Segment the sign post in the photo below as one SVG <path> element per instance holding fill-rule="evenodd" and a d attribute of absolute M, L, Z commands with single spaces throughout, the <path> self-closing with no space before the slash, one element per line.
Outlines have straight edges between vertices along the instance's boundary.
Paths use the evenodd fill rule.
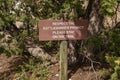
<path fill-rule="evenodd" d="M 68 80 L 67 77 L 68 76 L 67 73 L 68 64 L 67 59 L 67 41 L 62 41 L 60 45 L 60 75 L 59 80 Z"/>
<path fill-rule="evenodd" d="M 88 25 L 88 21 L 86 20 L 78 20 L 72 21 L 56 20 L 41 20 L 39 24 L 39 40 L 41 41 L 56 40 L 65 40 L 61 42 L 60 47 L 60 75 L 59 80 L 68 80 L 67 75 L 68 77 L 67 72 L 68 63 L 67 60 L 68 60 L 67 57 L 67 46 L 68 44 L 66 40 L 77 40 L 86 39 L 88 35 L 87 36 L 88 32 L 88 28 L 87 30 Z"/>

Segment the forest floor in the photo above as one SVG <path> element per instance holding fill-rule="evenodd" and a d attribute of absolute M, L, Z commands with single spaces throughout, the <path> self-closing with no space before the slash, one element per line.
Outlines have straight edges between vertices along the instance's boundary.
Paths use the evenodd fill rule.
<path fill-rule="evenodd" d="M 107 80 L 109 79 L 105 79 L 101 78 L 104 76 L 107 77 L 110 75 L 106 75 L 109 73 L 108 69 L 96 67 L 95 65 L 95 68 L 93 68 L 89 65 L 83 65 L 75 64 L 70 67 L 68 67 L 68 76 L 69 80 Z M 25 61 L 25 59 L 20 56 L 13 56 L 8 58 L 4 55 L 0 55 L 0 80 L 3 80 L 4 77 L 9 77 L 6 79 L 11 80 L 12 80 L 12 76 L 13 78 L 14 76 L 17 72 L 17 68 L 16 67 L 23 64 L 21 63 Z M 59 62 L 56 63 L 48 66 L 48 68 L 50 72 L 45 80 L 59 80 Z M 35 79 L 38 80 L 40 79 Z"/>
<path fill-rule="evenodd" d="M 69 68 L 68 73 L 68 77 L 69 79 L 67 80 L 107 80 L 109 79 L 104 79 L 100 76 L 102 76 L 104 75 L 105 76 L 107 76 L 106 73 L 104 74 L 104 72 L 102 72 L 103 68 L 101 69 L 96 69 L 95 71 L 89 68 L 92 66 L 86 66 L 74 65 L 70 67 Z M 49 69 L 51 73 L 50 75 L 49 73 L 48 80 L 59 80 L 59 63 L 56 63 L 56 64 L 49 67 Z M 107 70 L 106 68 L 105 70 Z"/>

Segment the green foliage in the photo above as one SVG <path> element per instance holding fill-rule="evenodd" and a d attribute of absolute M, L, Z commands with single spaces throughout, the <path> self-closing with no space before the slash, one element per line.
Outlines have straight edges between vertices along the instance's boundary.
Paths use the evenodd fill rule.
<path fill-rule="evenodd" d="M 21 47 L 22 44 L 18 42 L 17 41 L 16 39 L 12 39 L 8 44 L 8 46 L 4 48 L 6 50 L 4 51 L 8 56 L 15 55 L 19 55 L 23 53 L 23 49 L 24 47 L 23 46 Z"/>
<path fill-rule="evenodd" d="M 3 51 L 5 50 L 3 46 L 0 46 L 0 54 L 5 52 Z"/>
<path fill-rule="evenodd" d="M 110 43 L 109 41 L 110 46 L 109 47 L 110 51 L 114 51 L 118 54 L 115 55 L 120 55 L 120 43 L 119 45 L 120 41 L 120 33 L 119 35 L 120 29 L 118 28 L 117 28 L 112 32 L 110 31 L 108 35 L 112 36 L 110 38 Z"/>
<path fill-rule="evenodd" d="M 23 44 L 23 43 L 26 38 L 36 36 L 35 32 L 32 32 L 34 26 L 38 24 L 39 19 L 59 19 L 63 18 L 60 16 L 64 13 L 67 13 L 67 18 L 70 19 L 76 19 L 83 16 L 84 12 L 84 9 L 82 5 L 83 4 L 83 0 L 68 0 L 62 1 L 58 0 L 52 1 L 54 0 L 33 0 L 35 1 L 29 0 L 22 1 L 20 0 L 10 0 L 6 1 L 2 0 L 0 2 L 0 27 L 2 27 L 6 29 L 11 29 L 13 25 L 10 24 L 12 23 L 16 26 L 13 26 L 17 28 L 16 24 L 14 23 L 18 21 L 23 22 L 22 29 L 23 30 L 13 31 L 19 33 L 18 35 L 12 37 L 17 41 L 18 46 L 14 46 L 17 48 L 10 47 L 6 49 L 5 49 L 8 54 L 17 54 L 22 52 L 24 47 Z M 59 43 L 55 42 L 43 42 L 42 44 L 46 50 L 49 50 Z M 12 41 L 11 39 L 10 43 L 8 43 L 9 45 Z M 31 32 L 33 33 L 30 33 Z"/>
<path fill-rule="evenodd" d="M 85 42 L 87 42 L 85 45 L 90 45 L 90 47 L 88 46 L 88 49 L 92 50 L 95 55 L 94 55 L 97 60 L 101 59 L 100 60 L 100 61 L 105 62 L 105 61 L 110 64 L 110 65 L 114 72 L 111 76 L 111 80 L 115 80 L 119 79 L 120 74 L 119 70 L 120 66 L 120 30 L 119 26 L 116 27 L 111 30 L 107 29 L 102 30 L 100 34 L 96 36 L 94 36 L 89 39 L 87 39 L 89 40 Z M 100 72 L 100 76 L 104 78 L 107 76 L 109 75 L 107 75 L 103 76 L 105 72 Z M 109 76 L 111 74 L 110 72 Z"/>
<path fill-rule="evenodd" d="M 103 69 L 98 72 L 99 77 L 105 80 L 106 80 L 110 77 L 111 73 L 111 70 L 109 69 Z"/>
<path fill-rule="evenodd" d="M 26 80 L 46 80 L 47 75 L 50 73 L 48 69 L 45 65 L 44 63 L 43 63 L 38 59 L 31 57 L 29 60 L 29 62 L 24 64 L 24 66 L 21 66 L 19 70 L 19 74 L 18 72 L 15 76 L 15 79 Z"/>
<path fill-rule="evenodd" d="M 108 55 L 106 55 L 106 60 L 113 68 L 117 65 L 116 64 L 115 62 L 119 57 Z"/>
<path fill-rule="evenodd" d="M 63 5 L 63 9 L 60 11 L 63 12 L 67 13 L 67 18 L 71 20 L 77 19 L 83 16 L 84 14 L 84 9 L 82 5 L 83 4 L 83 0 L 66 0 L 64 4 Z"/>
<path fill-rule="evenodd" d="M 108 37 L 108 41 L 107 39 L 108 44 L 107 47 L 109 48 L 107 48 L 109 51 L 107 56 L 106 54 L 106 61 L 110 64 L 113 69 L 114 67 L 114 72 L 111 76 L 111 80 L 115 80 L 119 79 L 120 73 L 120 43 L 119 45 L 120 41 L 120 36 L 119 31 L 120 33 L 120 28 L 119 27 L 117 28 L 112 29 L 114 30 L 108 31 L 107 30 L 106 34 Z"/>
<path fill-rule="evenodd" d="M 91 47 L 93 44 L 94 47 L 92 48 L 96 49 L 97 49 L 97 50 L 101 48 L 102 45 L 103 47 L 103 43 L 102 38 L 101 36 L 93 36 L 93 37 L 89 39 L 88 44 L 91 44 Z M 97 48 L 95 48 L 95 47 L 96 47 Z"/>
<path fill-rule="evenodd" d="M 14 36 L 11 37 L 13 38 L 7 41 L 1 42 L 6 44 L 8 45 L 7 47 L 3 46 L 2 46 L 1 50 L 2 48 L 1 52 L 4 52 L 9 56 L 11 55 L 15 55 L 22 54 L 24 49 L 24 41 L 28 36 L 29 38 L 28 34 L 29 36 L 28 31 L 30 30 L 31 30 L 33 26 L 37 24 L 37 19 L 32 17 L 35 17 L 32 15 L 30 9 L 29 11 L 29 6 L 25 6 L 28 4 L 25 1 L 7 0 L 8 1 L 2 0 L 0 2 L 0 28 L 1 26 L 0 31 L 1 29 L 3 33 L 6 33 L 3 31 L 7 31 L 8 30 L 7 34 L 8 33 L 11 33 L 9 34 L 10 36 L 12 32 L 13 35 L 15 31 L 15 33 L 20 33 Z M 16 22 L 19 21 L 23 22 L 23 28 L 25 29 L 19 30 L 15 24 L 15 22 Z M 0 39 L 4 38 L 4 36 L 2 35 L 0 35 Z M 28 26 L 29 26 L 29 30 L 28 30 Z M 15 27 L 17 29 L 14 29 Z M 4 51 L 3 50 L 4 47 Z M 14 25 L 14 28 L 13 27 Z"/>
<path fill-rule="evenodd" d="M 6 26 L 4 25 L 9 26 L 10 26 L 10 22 L 14 22 L 15 21 L 15 17 L 16 15 L 10 12 L 14 11 L 12 10 L 13 8 L 12 4 L 13 5 L 14 5 L 14 1 L 10 0 L 6 1 L 2 0 L 0 2 L 0 26 Z"/>
<path fill-rule="evenodd" d="M 101 3 L 101 11 L 104 16 L 113 16 L 115 13 L 115 9 L 114 8 L 117 4 L 117 0 L 102 0 Z"/>
<path fill-rule="evenodd" d="M 108 48 L 112 54 L 112 55 L 117 56 L 119 56 L 120 54 L 120 43 L 119 45 L 120 40 L 120 36 L 119 31 L 120 33 L 120 28 L 113 28 L 115 29 L 105 32 L 105 33 L 108 37 Z"/>
<path fill-rule="evenodd" d="M 118 65 L 114 67 L 115 72 L 111 75 L 111 80 L 116 80 L 120 78 L 120 65 L 119 67 Z"/>

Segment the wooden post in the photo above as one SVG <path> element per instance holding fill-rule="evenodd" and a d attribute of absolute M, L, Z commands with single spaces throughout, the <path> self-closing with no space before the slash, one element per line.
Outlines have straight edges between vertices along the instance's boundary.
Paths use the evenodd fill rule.
<path fill-rule="evenodd" d="M 68 45 L 67 41 L 62 41 L 60 45 L 60 75 L 59 80 L 67 80 L 67 75 L 68 77 L 67 70 L 68 65 L 67 62 L 68 64 L 67 59 L 67 43 Z"/>

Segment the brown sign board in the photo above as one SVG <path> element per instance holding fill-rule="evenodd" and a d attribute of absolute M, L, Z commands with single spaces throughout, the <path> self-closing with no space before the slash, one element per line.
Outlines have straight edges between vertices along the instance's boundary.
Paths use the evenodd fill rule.
<path fill-rule="evenodd" d="M 55 20 L 40 20 L 39 25 L 38 23 L 39 29 L 39 40 L 41 41 L 56 40 L 77 40 L 86 39 L 88 34 L 88 28 L 87 30 L 88 26 L 88 20 L 79 20 L 71 21 Z"/>

